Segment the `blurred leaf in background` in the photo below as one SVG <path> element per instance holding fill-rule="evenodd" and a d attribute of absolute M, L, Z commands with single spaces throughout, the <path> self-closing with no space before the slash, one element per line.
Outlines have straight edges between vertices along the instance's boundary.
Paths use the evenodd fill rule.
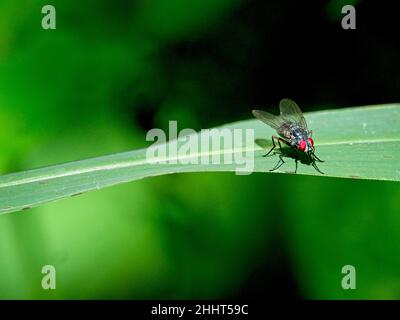
<path fill-rule="evenodd" d="M 87 298 L 222 297 L 230 292 L 251 267 L 247 262 L 261 246 L 265 229 L 255 237 L 252 230 L 255 226 L 261 227 L 260 221 L 247 218 L 247 212 L 235 194 L 242 191 L 228 187 L 234 181 L 232 176 L 191 175 L 184 177 L 170 177 L 127 185 L 75 198 L 17 215 L 1 216 L 1 233 L 0 298 Z M 20 4 L 3 3 L 0 12 L 9 19 L 3 20 L 2 34 L 8 35 L 1 57 L 0 93 L 2 118 L 2 172 L 8 172 L 135 148 L 144 145 L 144 132 L 129 121 L 125 108 L 134 109 L 138 101 L 156 99 L 167 85 L 157 60 L 157 54 L 165 41 L 173 41 L 212 25 L 205 17 L 214 16 L 214 24 L 236 1 L 198 2 L 195 7 L 187 7 L 183 1 L 170 2 L 136 3 L 121 2 L 120 6 L 106 1 L 72 2 L 54 2 L 57 12 L 57 31 L 45 32 L 39 28 L 41 1 L 25 1 L 26 7 L 19 12 Z M 40 286 L 42 276 L 41 269 L 44 264 L 53 264 L 57 271 L 57 290 L 47 293 Z M 169 98 L 169 105 L 180 113 L 175 115 L 184 122 L 193 116 L 190 112 L 181 113 L 188 105 L 175 109 L 179 102 Z M 269 218 L 260 212 L 262 223 Z M 19 14 L 17 19 L 11 19 L 15 12 Z M 252 182 L 243 180 L 243 186 Z M 188 194 L 192 185 L 197 186 Z"/>
<path fill-rule="evenodd" d="M 326 13 L 333 14 L 337 5 L 332 2 L 321 7 L 284 1 L 195 0 L 190 2 L 180 0 L 128 1 L 51 1 L 57 10 L 57 30 L 45 31 L 40 28 L 42 0 L 26 0 L 18 2 L 0 0 L 0 172 L 5 173 L 94 156 L 144 147 L 146 130 L 155 127 L 167 128 L 169 120 L 178 120 L 180 129 L 191 127 L 197 130 L 249 117 L 253 104 L 271 105 L 286 95 L 299 101 L 305 108 L 355 104 L 351 97 L 360 105 L 398 101 L 399 74 L 394 67 L 398 55 L 384 30 L 375 29 L 376 34 L 344 35 L 327 19 Z M 310 177 L 254 174 L 250 176 L 222 174 L 185 174 L 153 178 L 90 193 L 34 209 L 0 217 L 0 298 L 183 298 L 270 297 L 343 298 L 400 298 L 399 257 L 400 187 L 393 183 L 354 181 Z M 357 272 L 357 291 L 341 290 L 341 267 L 346 264 L 355 265 Z M 57 290 L 44 292 L 41 287 L 41 268 L 47 264 L 55 265 L 57 272 Z M 363 51 L 365 45 L 371 46 L 378 37 L 380 46 Z M 348 74 L 334 64 L 342 65 L 345 59 Z M 315 41 L 327 38 L 321 46 Z M 385 81 L 376 75 L 385 74 Z"/>

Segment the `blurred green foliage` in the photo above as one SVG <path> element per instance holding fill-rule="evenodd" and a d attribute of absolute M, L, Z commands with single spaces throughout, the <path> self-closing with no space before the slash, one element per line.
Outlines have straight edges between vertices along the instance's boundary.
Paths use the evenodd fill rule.
<path fill-rule="evenodd" d="M 0 298 L 37 298 L 52 299 L 81 298 L 221 298 L 235 296 L 261 261 L 273 261 L 276 250 L 288 250 L 290 265 L 301 296 L 308 298 L 400 298 L 400 259 L 397 255 L 400 244 L 400 203 L 400 186 L 393 183 L 342 180 L 311 177 L 255 174 L 246 177 L 222 174 L 185 174 L 153 178 L 94 192 L 34 209 L 0 217 Z M 154 119 L 156 126 L 166 127 L 168 120 L 179 120 L 182 129 L 188 125 L 200 130 L 199 107 L 209 116 L 216 112 L 215 105 L 224 105 L 188 76 L 195 69 L 210 68 L 217 79 L 225 79 L 214 66 L 205 63 L 181 65 L 179 80 L 172 89 L 160 59 L 168 46 L 181 40 L 192 40 L 211 32 L 242 3 L 237 0 L 194 0 L 189 7 L 186 1 L 51 1 L 57 10 L 57 31 L 45 31 L 40 27 L 41 7 L 47 2 L 36 0 L 0 1 L 0 173 L 5 173 L 146 146 L 145 132 L 136 119 L 131 119 L 143 101 L 159 103 Z M 55 265 L 57 272 L 57 290 L 47 291 L 41 289 L 41 267 L 47 264 Z M 357 270 L 357 290 L 341 290 L 341 267 L 346 264 L 354 265 Z M 273 242 L 278 233 L 282 242 Z M 223 81 L 216 91 L 225 89 Z"/>

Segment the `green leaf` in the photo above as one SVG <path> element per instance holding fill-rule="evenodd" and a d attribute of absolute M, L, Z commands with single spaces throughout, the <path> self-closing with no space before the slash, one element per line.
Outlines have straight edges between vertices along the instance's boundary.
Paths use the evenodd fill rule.
<path fill-rule="evenodd" d="M 245 165 L 232 164 L 205 164 L 199 161 L 203 158 L 217 157 L 231 154 L 234 156 L 245 155 L 245 150 L 249 156 L 254 155 L 254 172 L 268 172 L 278 162 L 278 156 L 262 157 L 265 151 L 253 142 L 250 147 L 231 147 L 222 143 L 219 150 L 211 152 L 199 152 L 194 155 L 175 156 L 176 163 L 150 164 L 146 158 L 146 149 L 110 155 L 6 175 L 0 177 L 0 213 L 13 212 L 77 194 L 125 182 L 164 174 L 186 172 L 219 171 L 233 171 Z M 309 165 L 299 164 L 298 173 L 323 177 L 331 177 L 400 181 L 400 104 L 373 106 L 333 110 L 305 114 L 309 127 L 312 131 L 318 157 L 326 161 L 318 164 L 319 168 L 326 174 L 322 175 Z M 254 129 L 256 139 L 269 139 L 274 132 L 271 128 L 256 119 L 226 125 L 219 128 L 238 129 Z M 285 163 L 276 172 L 292 173 L 294 169 L 294 159 L 286 158 Z M 181 164 L 181 160 L 197 160 L 201 164 Z M 192 135 L 198 140 L 200 134 Z M 181 141 L 178 146 L 185 142 Z"/>

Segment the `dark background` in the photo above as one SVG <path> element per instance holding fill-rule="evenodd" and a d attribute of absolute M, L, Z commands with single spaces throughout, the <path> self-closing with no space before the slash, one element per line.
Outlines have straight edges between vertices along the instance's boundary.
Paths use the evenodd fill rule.
<path fill-rule="evenodd" d="M 396 21 L 396 8 L 387 3 L 375 1 L 361 1 L 356 7 L 357 30 L 344 30 L 341 26 L 341 4 L 351 4 L 351 2 L 331 1 L 315 1 L 306 3 L 285 1 L 254 1 L 245 1 L 223 21 L 195 39 L 184 39 L 167 46 L 161 54 L 161 64 L 169 83 L 162 95 L 163 99 L 176 90 L 183 76 L 189 76 L 191 81 L 202 84 L 202 88 L 213 103 L 211 108 L 195 105 L 203 127 L 224 123 L 227 119 L 232 121 L 249 116 L 249 110 L 243 106 L 274 106 L 281 97 L 291 97 L 303 106 L 304 111 L 332 107 L 365 105 L 395 102 L 399 101 L 399 87 L 400 83 L 398 55 L 399 51 Z M 142 126 L 149 128 L 154 125 L 149 109 L 156 110 L 160 107 L 160 103 L 144 102 L 142 108 L 134 111 Z"/>
<path fill-rule="evenodd" d="M 40 27 L 42 0 L 0 3 L 0 148 L 0 171 L 4 173 L 144 147 L 146 131 L 154 127 L 167 128 L 169 120 L 178 120 L 179 130 L 188 127 L 198 130 L 249 118 L 254 106 L 276 113 L 279 100 L 285 97 L 295 100 L 304 112 L 316 110 L 398 102 L 400 98 L 398 11 L 390 1 L 292 1 L 230 0 L 79 1 L 52 1 L 57 10 L 57 29 L 45 31 Z M 152 178 L 98 191 L 23 212 L 0 217 L 0 298 L 112 298 L 172 298 L 312 298 L 317 299 L 400 298 L 400 241 L 399 188 L 395 183 L 313 177 L 254 174 L 244 177 L 226 173 L 193 173 Z M 58 288 L 52 293 L 40 289 L 40 268 L 46 264 L 56 265 Z M 354 291 L 341 290 L 341 267 L 347 264 L 357 265 L 358 288 Z M 357 30 L 342 30 L 341 9 L 344 4 L 355 4 Z"/>

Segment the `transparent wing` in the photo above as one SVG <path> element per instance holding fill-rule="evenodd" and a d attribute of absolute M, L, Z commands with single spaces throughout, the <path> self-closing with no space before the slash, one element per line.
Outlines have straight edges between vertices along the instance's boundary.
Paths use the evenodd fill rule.
<path fill-rule="evenodd" d="M 254 116 L 255 117 L 265 123 L 271 127 L 276 130 L 278 130 L 284 122 L 283 118 L 280 116 L 276 116 L 267 112 L 266 112 L 259 110 L 253 110 L 252 112 Z"/>
<path fill-rule="evenodd" d="M 305 129 L 307 129 L 307 124 L 302 112 L 297 104 L 293 101 L 289 99 L 282 99 L 279 105 L 281 117 L 282 117 L 284 122 L 290 122 L 295 123 L 301 126 Z"/>

